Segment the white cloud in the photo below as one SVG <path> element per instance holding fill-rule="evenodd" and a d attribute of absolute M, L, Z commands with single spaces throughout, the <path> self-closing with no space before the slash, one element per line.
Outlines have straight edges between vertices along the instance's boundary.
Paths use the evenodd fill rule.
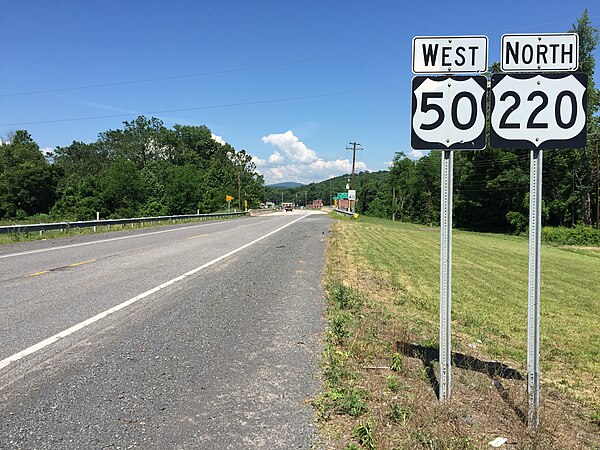
<path fill-rule="evenodd" d="M 426 155 L 425 151 L 421 150 L 413 150 L 407 155 L 409 159 L 413 160 L 417 160 L 421 158 Z"/>
<path fill-rule="evenodd" d="M 385 168 L 389 168 L 392 167 L 393 163 L 393 161 L 385 161 L 383 164 Z"/>
<path fill-rule="evenodd" d="M 48 147 L 43 147 L 45 148 L 40 148 L 40 152 L 45 156 L 47 156 L 49 154 L 54 152 L 54 148 Z"/>
<path fill-rule="evenodd" d="M 287 132 L 278 134 L 271 134 L 263 137 L 262 140 L 265 143 L 269 143 L 283 150 L 286 156 L 294 162 L 302 163 L 303 164 L 310 163 L 316 160 L 317 156 L 315 151 L 310 149 L 294 135 L 292 131 L 288 130 Z"/>
<path fill-rule="evenodd" d="M 259 158 L 259 157 L 253 155 L 252 158 L 253 163 L 257 166 L 257 168 L 265 166 L 267 164 L 267 160 Z"/>
<path fill-rule="evenodd" d="M 278 148 L 266 160 L 253 155 L 253 160 L 257 167 L 259 172 L 264 175 L 267 183 L 272 183 L 282 181 L 292 181 L 306 183 L 325 180 L 332 177 L 350 173 L 352 169 L 351 159 L 344 159 L 326 160 L 318 155 L 316 151 L 310 148 L 296 137 L 290 129 L 286 133 L 275 133 L 262 137 L 263 142 Z M 356 171 L 368 170 L 366 164 L 361 161 L 356 161 L 355 166 Z"/>
<path fill-rule="evenodd" d="M 268 159 L 268 163 L 273 164 L 281 164 L 284 162 L 285 158 L 278 151 L 274 151 L 269 157 Z"/>
<path fill-rule="evenodd" d="M 225 143 L 226 143 L 222 137 L 211 133 L 211 138 L 215 141 L 221 144 L 221 145 L 225 145 Z"/>

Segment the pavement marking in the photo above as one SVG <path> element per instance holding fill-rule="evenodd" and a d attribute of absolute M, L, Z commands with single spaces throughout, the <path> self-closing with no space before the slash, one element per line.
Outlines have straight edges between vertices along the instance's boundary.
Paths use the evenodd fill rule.
<path fill-rule="evenodd" d="M 42 271 L 30 274 L 27 276 L 37 276 L 48 273 L 51 271 L 49 270 L 44 270 Z"/>
<path fill-rule="evenodd" d="M 146 236 L 173 232 L 214 225 L 222 225 L 224 222 L 214 222 L 208 223 L 173 229 L 145 233 L 132 236 L 125 236 L 88 242 L 74 244 L 62 246 L 48 248 L 3 255 L 0 255 L 0 259 L 33 254 L 44 252 L 76 247 L 116 241 L 135 238 L 146 237 Z"/>
<path fill-rule="evenodd" d="M 199 235 L 193 236 L 186 238 L 187 240 L 199 238 L 205 236 L 209 235 L 207 234 L 209 233 L 203 233 L 205 234 L 201 234 Z"/>
<path fill-rule="evenodd" d="M 98 261 L 94 259 L 92 260 L 90 260 L 76 263 L 72 264 L 71 264 L 67 267 L 75 267 L 86 264 L 92 263 Z"/>
<path fill-rule="evenodd" d="M 67 267 L 75 267 L 95 262 L 98 260 L 92 260 L 84 261 L 76 263 L 61 267 L 49 269 L 34 273 L 27 275 L 30 276 L 37 276 L 48 273 L 54 271 L 66 268 Z"/>
<path fill-rule="evenodd" d="M 31 346 L 0 361 L 0 370 L 19 360 L 27 356 L 31 355 L 72 334 L 110 315 L 135 303 L 167 287 L 185 279 L 251 246 L 307 217 L 309 213 L 296 219 L 256 239 L 214 259 L 202 265 L 134 297 L 71 327 Z"/>

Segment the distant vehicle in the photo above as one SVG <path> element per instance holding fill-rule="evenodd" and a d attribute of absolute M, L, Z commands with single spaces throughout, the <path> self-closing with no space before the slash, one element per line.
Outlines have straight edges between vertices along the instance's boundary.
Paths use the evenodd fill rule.
<path fill-rule="evenodd" d="M 293 203 L 282 203 L 282 209 L 286 211 L 293 211 L 294 205 Z"/>

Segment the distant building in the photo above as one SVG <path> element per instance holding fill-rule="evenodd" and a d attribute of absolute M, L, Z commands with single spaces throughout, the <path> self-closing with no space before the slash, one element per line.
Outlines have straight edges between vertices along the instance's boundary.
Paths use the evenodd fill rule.
<path fill-rule="evenodd" d="M 339 209 L 348 210 L 349 203 L 348 199 L 338 199 L 337 202 L 337 208 Z"/>
<path fill-rule="evenodd" d="M 314 209 L 319 209 L 323 207 L 323 200 L 321 199 L 316 199 L 318 200 L 314 200 L 308 204 L 307 203 L 307 208 Z"/>

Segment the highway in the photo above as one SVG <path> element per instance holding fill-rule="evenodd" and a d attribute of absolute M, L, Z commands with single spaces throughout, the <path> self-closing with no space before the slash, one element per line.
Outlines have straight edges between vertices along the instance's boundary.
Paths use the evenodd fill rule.
<path fill-rule="evenodd" d="M 317 439 L 309 400 L 320 388 L 318 361 L 324 322 L 323 288 L 320 283 L 330 221 L 326 215 L 296 211 L 248 218 L 123 231 L 0 246 L 0 448 L 132 448 L 271 449 L 310 448 Z"/>

